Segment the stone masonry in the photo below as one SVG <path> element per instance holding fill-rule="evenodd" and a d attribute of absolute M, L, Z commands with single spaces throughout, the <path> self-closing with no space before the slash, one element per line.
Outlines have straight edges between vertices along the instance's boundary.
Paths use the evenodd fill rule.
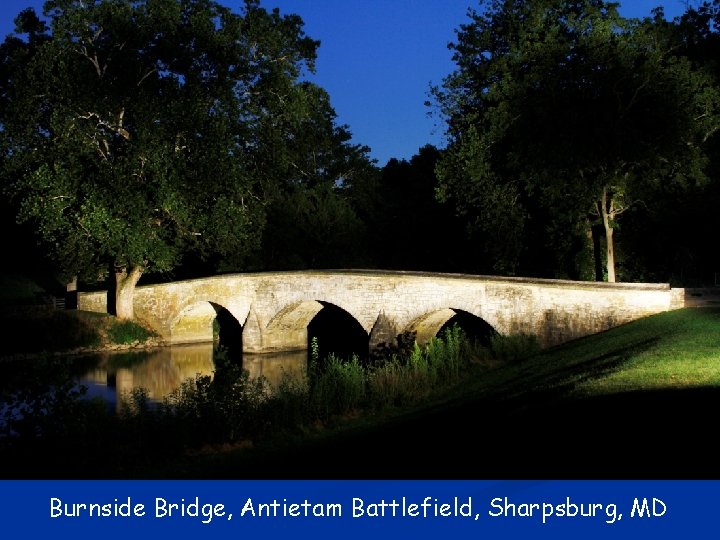
<path fill-rule="evenodd" d="M 655 313 L 684 307 L 684 291 L 665 284 L 609 283 L 432 273 L 344 270 L 340 271 L 307 271 L 236 274 L 138 287 L 135 292 L 134 307 L 136 316 L 154 328 L 168 344 L 212 341 L 212 322 L 220 308 L 226 308 L 243 327 L 243 351 L 254 353 L 299 350 L 307 348 L 307 325 L 323 307 L 321 302 L 333 304 L 353 316 L 368 334 L 370 347 L 389 341 L 401 331 L 415 331 L 420 344 L 430 338 L 460 309 L 480 318 L 502 334 L 524 333 L 536 336 L 543 346 L 550 346 L 607 329 Z M 79 293 L 78 309 L 106 312 L 106 292 Z"/>

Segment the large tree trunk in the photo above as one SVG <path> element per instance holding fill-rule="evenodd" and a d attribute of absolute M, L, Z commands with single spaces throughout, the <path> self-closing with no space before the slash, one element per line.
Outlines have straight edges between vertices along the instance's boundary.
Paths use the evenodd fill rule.
<path fill-rule="evenodd" d="M 611 226 L 606 226 L 606 238 L 607 260 L 607 266 L 608 282 L 612 283 L 616 282 L 614 250 L 613 229 Z"/>
<path fill-rule="evenodd" d="M 600 207 L 600 211 L 604 228 L 606 240 L 606 257 L 607 281 L 612 283 L 616 282 L 613 231 L 612 222 L 615 216 L 615 212 L 612 197 L 608 195 L 607 187 L 604 187 Z"/>
<path fill-rule="evenodd" d="M 115 272 L 115 315 L 121 319 L 134 319 L 134 293 L 136 285 L 142 275 L 143 267 L 139 266 L 132 266 L 129 273 L 127 267 L 116 267 Z"/>

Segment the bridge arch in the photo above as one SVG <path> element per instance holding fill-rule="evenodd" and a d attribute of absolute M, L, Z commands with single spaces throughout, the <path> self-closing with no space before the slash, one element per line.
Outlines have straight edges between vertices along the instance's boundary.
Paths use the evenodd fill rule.
<path fill-rule="evenodd" d="M 454 308 L 442 308 L 424 314 L 416 318 L 407 325 L 405 332 L 415 332 L 417 343 L 422 344 L 427 343 L 431 338 L 441 335 L 446 328 L 450 328 L 456 324 L 464 331 L 468 338 L 484 344 L 489 342 L 490 338 L 498 333 L 495 328 L 482 318 L 467 311 Z"/>
<path fill-rule="evenodd" d="M 323 307 L 308 324 L 308 340 L 307 344 L 309 351 L 313 337 L 317 339 L 319 358 L 323 359 L 331 353 L 342 359 L 349 359 L 355 354 L 362 360 L 367 359 L 369 352 L 369 334 L 354 316 L 342 308 L 329 302 L 321 301 Z"/>
<path fill-rule="evenodd" d="M 322 352 L 335 352 L 341 355 L 346 351 L 342 340 L 355 343 L 355 352 L 367 355 L 367 332 L 354 315 L 336 304 L 325 301 L 313 300 L 304 300 L 287 305 L 272 318 L 263 332 L 262 345 L 265 350 L 308 350 L 311 338 L 317 336 Z"/>
<path fill-rule="evenodd" d="M 501 332 L 484 319 L 470 312 L 453 308 L 454 314 L 438 331 L 437 335 L 441 336 L 445 329 L 457 325 L 462 329 L 469 340 L 478 342 L 484 345 L 489 345 L 490 339 Z"/>
<path fill-rule="evenodd" d="M 271 319 L 262 333 L 262 344 L 264 351 L 299 350 L 307 349 L 307 325 L 323 307 L 320 303 L 314 300 L 294 302 L 284 307 Z"/>
<path fill-rule="evenodd" d="M 175 344 L 184 343 L 209 342 L 219 339 L 221 344 L 233 350 L 242 351 L 242 324 L 228 308 L 218 303 L 207 300 L 198 300 L 189 303 L 179 311 L 175 318 L 170 322 L 170 341 Z"/>

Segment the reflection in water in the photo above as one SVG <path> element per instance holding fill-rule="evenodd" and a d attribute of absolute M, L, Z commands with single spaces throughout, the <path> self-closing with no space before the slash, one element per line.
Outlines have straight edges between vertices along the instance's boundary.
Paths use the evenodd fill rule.
<path fill-rule="evenodd" d="M 195 344 L 160 348 L 152 351 L 99 354 L 96 365 L 79 378 L 79 382 L 87 387 L 89 397 L 101 397 L 109 403 L 119 407 L 118 396 L 122 397 L 137 388 L 144 388 L 147 392 L 148 398 L 155 401 L 160 401 L 178 388 L 185 379 L 194 378 L 198 375 L 212 375 L 214 368 L 212 343 Z M 247 370 L 251 378 L 265 377 L 273 388 L 279 385 L 284 375 L 299 376 L 304 372 L 307 361 L 307 351 L 295 351 L 286 353 L 260 354 L 245 354 L 242 359 L 243 369 Z"/>
<path fill-rule="evenodd" d="M 247 370 L 251 378 L 257 378 L 262 376 L 270 382 L 271 387 L 277 387 L 282 381 L 284 376 L 299 377 L 305 373 L 307 362 L 307 351 L 288 351 L 290 352 L 259 354 L 244 354 L 242 361 L 243 369 Z"/>

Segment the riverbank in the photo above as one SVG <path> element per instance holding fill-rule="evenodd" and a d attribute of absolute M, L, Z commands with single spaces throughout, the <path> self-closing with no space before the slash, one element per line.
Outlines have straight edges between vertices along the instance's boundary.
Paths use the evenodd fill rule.
<path fill-rule="evenodd" d="M 54 357 L 58 358 L 67 357 L 76 357 L 101 353 L 146 352 L 151 352 L 167 346 L 163 341 L 155 339 L 150 339 L 142 342 L 134 342 L 127 344 L 118 344 L 108 343 L 97 346 L 87 347 L 78 347 L 61 351 L 43 351 L 31 353 L 17 353 L 9 355 L 0 355 L 0 363 L 31 360 L 42 358 Z"/>
<path fill-rule="evenodd" d="M 122 321 L 111 315 L 73 310 L 59 310 L 50 305 L 10 305 L 0 307 L 0 326 L 3 336 L 3 343 L 0 361 L 7 361 L 31 359 L 40 357 L 81 355 L 102 352 L 119 352 L 131 350 L 149 350 L 163 346 L 163 341 L 149 329 L 141 324 L 133 321 Z"/>

